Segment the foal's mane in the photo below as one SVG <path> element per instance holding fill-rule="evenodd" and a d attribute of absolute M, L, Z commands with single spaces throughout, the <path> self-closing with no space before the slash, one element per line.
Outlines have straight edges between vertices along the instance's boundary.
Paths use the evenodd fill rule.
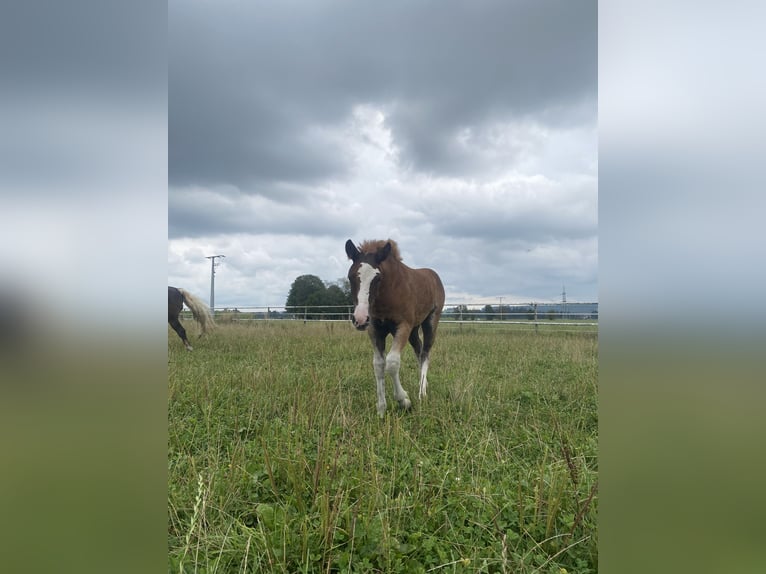
<path fill-rule="evenodd" d="M 397 243 L 391 239 L 385 240 L 365 240 L 361 245 L 359 250 L 363 253 L 374 253 L 385 246 L 389 241 L 391 244 L 391 250 L 390 257 L 393 257 L 397 261 L 401 262 L 402 258 Z"/>

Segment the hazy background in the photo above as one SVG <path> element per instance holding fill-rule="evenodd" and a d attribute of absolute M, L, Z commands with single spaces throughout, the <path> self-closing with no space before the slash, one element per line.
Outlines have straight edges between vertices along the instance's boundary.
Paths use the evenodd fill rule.
<path fill-rule="evenodd" d="M 0 114 L 3 325 L 0 412 L 3 522 L 0 551 L 12 571 L 166 571 L 166 327 L 161 320 L 168 266 L 167 190 L 167 12 L 165 4 L 80 2 L 25 2 L 0 17 L 0 61 L 3 67 Z M 599 276 L 601 371 L 600 383 L 600 572 L 758 572 L 762 571 L 763 460 L 763 303 L 764 267 L 762 146 L 764 90 L 762 68 L 764 8 L 752 1 L 710 6 L 697 3 L 610 3 L 599 8 Z"/>
<path fill-rule="evenodd" d="M 162 297 L 167 271 L 167 6 L 153 2 L 76 1 L 63 3 L 32 0 L 4 5 L 0 19 L 0 278 L 0 504 L 0 554 L 7 572 L 144 572 L 165 570 L 166 500 L 166 327 L 161 323 L 166 307 Z"/>

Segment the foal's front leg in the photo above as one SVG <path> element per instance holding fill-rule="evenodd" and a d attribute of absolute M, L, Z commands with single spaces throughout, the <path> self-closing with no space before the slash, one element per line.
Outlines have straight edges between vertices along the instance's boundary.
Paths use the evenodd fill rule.
<path fill-rule="evenodd" d="M 380 418 L 383 418 L 387 406 L 385 394 L 385 374 L 386 360 L 384 355 L 385 347 L 385 336 L 375 332 L 372 326 L 368 328 L 368 333 L 373 346 L 373 367 L 376 381 L 377 393 L 377 411 Z"/>

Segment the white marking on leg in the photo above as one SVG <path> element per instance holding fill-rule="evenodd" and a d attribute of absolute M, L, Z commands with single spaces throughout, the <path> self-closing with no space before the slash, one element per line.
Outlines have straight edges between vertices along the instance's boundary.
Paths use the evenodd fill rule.
<path fill-rule="evenodd" d="M 419 399 L 422 399 L 426 397 L 427 385 L 427 375 L 429 363 L 429 358 L 425 357 L 422 362 L 420 372 L 420 382 Z"/>
<path fill-rule="evenodd" d="M 393 350 L 389 352 L 386 358 L 385 367 L 386 372 L 392 377 L 394 385 L 394 395 L 400 406 L 402 408 L 406 410 L 411 407 L 411 402 L 406 391 L 403 388 L 400 382 L 399 373 L 401 362 L 400 353 Z"/>
<path fill-rule="evenodd" d="M 354 312 L 354 320 L 357 325 L 362 325 L 366 323 L 369 317 L 369 301 L 370 289 L 372 280 L 381 272 L 367 263 L 362 263 L 359 268 L 358 272 L 358 276 L 360 280 L 360 286 L 357 298 L 357 303 Z"/>
<path fill-rule="evenodd" d="M 385 376 L 386 358 L 376 349 L 374 350 L 373 365 L 375 375 L 377 390 L 377 409 L 379 417 L 383 417 L 386 410 L 385 385 Z"/>

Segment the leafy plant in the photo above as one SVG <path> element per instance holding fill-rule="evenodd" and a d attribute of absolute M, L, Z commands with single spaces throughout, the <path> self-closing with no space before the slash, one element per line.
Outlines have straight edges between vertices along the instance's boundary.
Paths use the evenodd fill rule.
<path fill-rule="evenodd" d="M 340 325 L 278 322 L 224 325 L 192 353 L 169 344 L 168 548 L 170 572 L 555 572 L 584 573 L 597 571 L 597 336 L 585 332 L 581 335 L 522 332 L 509 327 L 465 330 L 456 325 L 442 325 L 432 354 L 428 400 L 416 403 L 409 414 L 391 407 L 382 421 L 377 418 L 368 338 Z M 402 356 L 402 384 L 411 391 L 416 388 L 417 366 L 413 353 Z"/>

